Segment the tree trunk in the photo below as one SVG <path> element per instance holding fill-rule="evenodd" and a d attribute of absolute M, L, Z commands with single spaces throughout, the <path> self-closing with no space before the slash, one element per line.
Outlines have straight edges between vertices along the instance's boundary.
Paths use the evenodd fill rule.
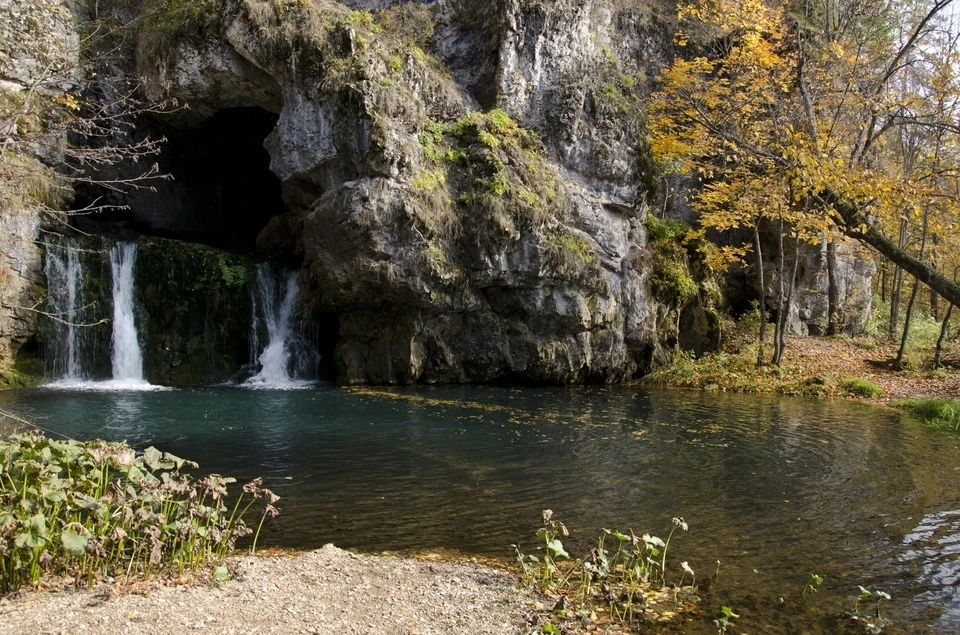
<path fill-rule="evenodd" d="M 837 283 L 837 275 L 836 270 L 837 266 L 836 245 L 835 241 L 827 241 L 827 248 L 828 297 L 828 322 L 826 331 L 826 335 L 831 336 L 837 335 L 839 327 L 838 311 L 839 309 L 839 291 Z"/>
<path fill-rule="evenodd" d="M 885 303 L 887 299 L 888 273 L 888 263 L 884 262 L 880 266 L 880 287 L 881 301 Z"/>
<path fill-rule="evenodd" d="M 933 363 L 934 368 L 940 368 L 942 364 L 942 358 L 943 344 L 946 338 L 949 328 L 949 323 L 952 315 L 953 305 L 948 305 L 941 327 L 939 336 L 935 348 Z"/>
<path fill-rule="evenodd" d="M 874 248 L 882 255 L 911 274 L 919 281 L 936 291 L 941 297 L 954 306 L 960 306 L 960 284 L 951 281 L 936 269 L 919 260 L 894 244 L 881 232 L 877 229 L 871 219 L 856 205 L 840 200 L 834 193 L 821 194 L 821 198 L 835 209 L 839 216 L 840 227 L 847 236 L 858 240 Z"/>
<path fill-rule="evenodd" d="M 909 335 L 909 331 L 916 299 L 920 288 L 920 283 L 915 279 L 910 298 L 907 306 L 901 342 L 895 362 L 897 369 L 902 368 L 905 351 Z M 921 243 L 918 255 L 921 262 L 925 255 L 926 244 L 929 225 L 929 208 L 925 208 L 923 218 L 921 236 Z"/>
<path fill-rule="evenodd" d="M 784 285 L 785 266 L 784 243 L 783 239 L 784 225 L 782 215 L 779 218 L 778 239 L 777 282 L 777 311 L 773 337 L 774 347 L 774 352 L 771 361 L 775 366 L 780 356 L 781 330 L 783 322 L 782 318 L 784 313 L 785 292 Z"/>
<path fill-rule="evenodd" d="M 894 270 L 890 296 L 890 304 L 888 325 L 887 332 L 887 338 L 893 340 L 897 332 L 899 317 L 899 311 L 901 300 L 901 296 L 903 281 L 903 269 L 897 266 Z"/>
<path fill-rule="evenodd" d="M 767 325 L 767 319 L 765 301 L 765 279 L 760 237 L 759 228 L 759 221 L 754 223 L 754 245 L 757 262 L 760 291 L 759 307 L 760 317 L 758 352 L 757 357 L 757 366 L 762 366 L 764 362 L 764 344 Z"/>
<path fill-rule="evenodd" d="M 888 339 L 893 340 L 897 332 L 899 320 L 899 315 L 904 278 L 904 270 L 900 267 L 896 267 L 894 271 L 891 293 L 890 310 L 888 328 Z M 900 228 L 899 249 L 905 249 L 907 242 L 907 221 L 905 216 L 901 219 Z"/>
<path fill-rule="evenodd" d="M 796 278 L 798 269 L 800 253 L 800 242 L 795 240 L 793 265 L 791 271 L 784 311 L 779 317 L 779 327 L 777 347 L 773 364 L 779 367 L 782 362 L 785 349 L 785 329 L 789 314 L 796 285 Z"/>
<path fill-rule="evenodd" d="M 934 320 L 940 320 L 940 315 L 939 296 L 936 291 L 931 288 L 930 291 L 930 301 L 931 315 Z M 936 267 L 939 253 L 938 251 L 939 239 L 938 235 L 935 233 L 931 235 L 931 241 L 932 247 L 931 252 L 931 265 Z"/>

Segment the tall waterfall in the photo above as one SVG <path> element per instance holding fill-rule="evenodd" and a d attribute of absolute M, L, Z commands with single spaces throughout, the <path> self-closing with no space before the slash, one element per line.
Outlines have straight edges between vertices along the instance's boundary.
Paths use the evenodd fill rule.
<path fill-rule="evenodd" d="M 46 258 L 45 263 L 45 273 L 48 283 L 48 294 L 49 310 L 53 317 L 53 327 L 56 349 L 53 358 L 53 375 L 65 381 L 77 381 L 83 378 L 80 360 L 82 306 L 82 268 L 76 249 L 67 242 L 56 242 L 48 236 L 44 238 Z"/>
<path fill-rule="evenodd" d="M 259 371 L 245 382 L 245 386 L 256 388 L 273 388 L 286 389 L 307 386 L 310 382 L 302 380 L 303 375 L 309 372 L 311 363 L 315 369 L 317 357 L 316 352 L 306 346 L 296 329 L 295 321 L 298 298 L 296 274 L 292 272 L 277 276 L 272 273 L 268 265 L 262 264 L 257 267 L 257 284 L 251 295 L 252 312 L 251 329 L 251 361 L 254 366 L 259 366 Z M 261 334 L 265 330 L 266 345 L 260 353 Z"/>
<path fill-rule="evenodd" d="M 115 243 L 110 250 L 110 258 L 113 283 L 113 301 L 112 368 L 114 381 L 126 383 L 143 383 L 143 361 L 135 322 L 133 297 L 134 291 L 133 268 L 136 256 L 136 243 Z"/>
<path fill-rule="evenodd" d="M 143 378 L 143 359 L 136 326 L 134 304 L 134 265 L 138 248 L 132 243 L 114 243 L 108 250 L 112 285 L 106 285 L 104 243 L 96 239 L 71 238 L 47 236 L 45 240 L 45 269 L 48 291 L 48 311 L 52 316 L 49 326 L 48 357 L 55 382 L 51 386 L 66 389 L 95 390 L 157 390 Z M 111 303 L 109 297 L 97 297 L 99 288 L 112 295 L 113 319 L 102 310 Z M 105 322 L 111 322 L 109 367 L 106 358 L 107 344 Z M 102 381 L 107 372 L 112 373 L 112 379 Z"/>

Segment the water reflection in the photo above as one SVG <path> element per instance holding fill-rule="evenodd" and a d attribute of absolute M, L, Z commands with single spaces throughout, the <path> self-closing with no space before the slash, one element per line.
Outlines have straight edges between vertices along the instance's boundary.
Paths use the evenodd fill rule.
<path fill-rule="evenodd" d="M 949 510 L 926 515 L 914 529 L 902 539 L 902 553 L 898 559 L 914 573 L 916 586 L 927 589 L 916 596 L 915 602 L 922 605 L 940 605 L 944 607 L 943 613 L 937 618 L 934 626 L 943 632 L 960 630 L 960 510 Z"/>
<path fill-rule="evenodd" d="M 560 389 L 453 388 L 424 390 L 357 390 L 322 387 L 313 390 L 284 392 L 208 389 L 122 395 L 21 390 L 0 395 L 3 406 L 47 418 L 47 426 L 77 437 L 105 436 L 158 447 L 198 461 L 204 469 L 245 479 L 260 475 L 282 496 L 282 517 L 269 528 L 268 542 L 297 547 L 316 547 L 330 541 L 345 547 L 376 550 L 449 548 L 509 558 L 512 542 L 532 548 L 541 509 L 550 508 L 573 529 L 570 546 L 584 551 L 603 527 L 666 533 L 672 516 L 683 515 L 691 525 L 690 534 L 676 537 L 675 549 L 698 571 L 713 571 L 720 558 L 723 574 L 711 592 L 722 602 L 776 606 L 779 598 L 800 592 L 812 570 L 826 578 L 816 609 L 835 614 L 849 608 L 858 584 L 894 592 L 891 609 L 912 614 L 919 625 L 932 618 L 916 609 L 948 605 L 939 624 L 957 624 L 960 599 L 956 593 L 959 512 L 951 512 L 960 496 L 954 470 L 959 454 L 956 439 L 908 423 L 885 411 L 854 404 L 620 388 Z M 771 615 L 764 623 L 780 633 L 793 629 Z"/>

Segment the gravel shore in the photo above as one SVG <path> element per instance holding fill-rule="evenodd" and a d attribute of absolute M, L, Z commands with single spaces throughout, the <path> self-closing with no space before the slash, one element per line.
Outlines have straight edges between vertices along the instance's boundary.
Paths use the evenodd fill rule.
<path fill-rule="evenodd" d="M 480 565 L 425 561 L 385 556 L 357 555 L 329 545 L 315 551 L 281 556 L 233 558 L 227 563 L 234 578 L 221 586 L 146 585 L 121 588 L 103 585 L 92 591 L 30 591 L 0 601 L 0 633 L 123 633 L 153 635 L 159 633 L 204 633 L 429 634 L 465 633 L 520 634 L 533 630 L 527 623 L 533 596 L 517 590 L 515 575 Z"/>

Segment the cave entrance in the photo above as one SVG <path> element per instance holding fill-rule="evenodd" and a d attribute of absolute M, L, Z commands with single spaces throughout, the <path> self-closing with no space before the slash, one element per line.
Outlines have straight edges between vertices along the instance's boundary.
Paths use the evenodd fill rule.
<path fill-rule="evenodd" d="M 230 251 L 245 253 L 255 253 L 257 236 L 272 217 L 288 212 L 288 208 L 282 198 L 280 181 L 270 170 L 270 157 L 263 143 L 276 125 L 280 115 L 258 107 L 222 108 L 196 127 L 182 128 L 160 121 L 143 122 L 141 128 L 152 138 L 166 138 L 157 161 L 160 172 L 172 178 L 150 182 L 150 187 L 124 192 L 118 202 L 125 208 L 105 212 L 89 219 L 78 217 L 78 228 L 95 233 L 110 225 L 119 226 L 114 231 L 123 232 L 125 227 L 140 235 L 153 235 L 201 243 Z M 103 192 L 88 192 L 90 201 L 99 200 Z M 119 178 L 132 176 L 124 171 Z"/>
<path fill-rule="evenodd" d="M 287 208 L 281 197 L 281 181 L 269 170 L 270 158 L 262 143 L 278 122 L 278 115 L 257 107 L 240 107 L 220 110 L 196 128 L 169 134 L 167 147 L 163 151 L 162 166 L 172 175 L 177 193 L 178 227 L 167 228 L 186 237 L 219 247 L 236 251 L 254 252 L 257 235 L 272 217 L 286 212 Z"/>

